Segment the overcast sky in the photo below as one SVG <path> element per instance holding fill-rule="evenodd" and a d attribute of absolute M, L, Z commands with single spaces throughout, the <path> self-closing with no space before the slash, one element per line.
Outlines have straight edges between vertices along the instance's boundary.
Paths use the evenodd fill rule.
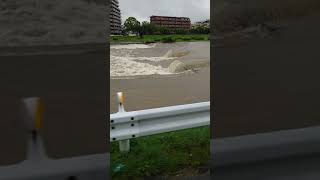
<path fill-rule="evenodd" d="M 136 17 L 140 22 L 145 21 L 150 21 L 149 17 L 153 15 L 174 16 L 178 16 L 189 17 L 193 23 L 199 21 L 205 20 L 210 18 L 210 0 L 119 0 L 119 4 L 121 12 L 122 19 L 122 23 L 124 23 L 125 19 L 131 16 Z"/>

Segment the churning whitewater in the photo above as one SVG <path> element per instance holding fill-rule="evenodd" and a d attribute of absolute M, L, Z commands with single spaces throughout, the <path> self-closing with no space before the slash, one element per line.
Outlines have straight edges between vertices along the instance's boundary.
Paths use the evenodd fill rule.
<path fill-rule="evenodd" d="M 168 44 L 164 43 L 140 44 L 110 45 L 110 75 L 112 79 L 125 78 L 130 78 L 139 76 L 160 75 L 165 75 L 176 74 L 184 72 L 205 66 L 209 66 L 210 60 L 210 54 L 209 52 L 210 46 L 209 42 L 180 42 L 176 43 L 172 43 Z"/>
<path fill-rule="evenodd" d="M 111 78 L 116 77 L 134 76 L 143 75 L 151 75 L 158 74 L 160 75 L 171 74 L 168 68 L 163 67 L 157 63 L 163 61 L 172 60 L 176 58 L 172 57 L 168 57 L 166 52 L 163 56 L 151 56 L 155 54 L 150 52 L 156 51 L 156 44 L 144 45 L 146 44 L 129 44 L 127 45 L 111 45 L 110 50 L 110 74 Z M 150 53 L 146 52 L 148 48 Z M 142 50 L 146 53 L 143 53 L 139 50 Z"/>

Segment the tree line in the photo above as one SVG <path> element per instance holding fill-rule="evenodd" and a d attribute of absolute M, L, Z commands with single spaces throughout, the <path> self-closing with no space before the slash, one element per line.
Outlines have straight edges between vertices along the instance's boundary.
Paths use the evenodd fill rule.
<path fill-rule="evenodd" d="M 144 20 L 141 24 L 135 17 L 130 17 L 125 20 L 125 21 L 123 25 L 123 34 L 127 34 L 132 33 L 137 34 L 142 37 L 144 35 L 164 34 L 162 35 L 170 34 L 209 34 L 210 32 L 210 27 L 208 27 L 204 25 L 199 25 L 195 27 L 193 27 L 189 30 L 183 29 L 171 29 L 164 27 L 157 27 L 154 25 Z"/>

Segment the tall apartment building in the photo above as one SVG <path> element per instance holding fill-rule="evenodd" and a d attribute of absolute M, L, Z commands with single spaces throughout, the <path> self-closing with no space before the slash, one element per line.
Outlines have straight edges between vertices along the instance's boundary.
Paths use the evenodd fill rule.
<path fill-rule="evenodd" d="M 110 24 L 111 34 L 115 35 L 120 34 L 121 34 L 121 14 L 119 6 L 119 1 L 117 0 L 111 0 L 110 17 Z"/>
<path fill-rule="evenodd" d="M 185 29 L 187 30 L 191 28 L 191 23 L 190 18 L 184 17 L 178 17 L 160 16 L 151 16 L 150 19 L 150 23 L 153 24 L 158 27 L 165 27 L 171 29 Z"/>

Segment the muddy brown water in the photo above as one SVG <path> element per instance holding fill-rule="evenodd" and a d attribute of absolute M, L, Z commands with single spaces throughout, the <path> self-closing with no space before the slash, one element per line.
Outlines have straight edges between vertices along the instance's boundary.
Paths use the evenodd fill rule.
<path fill-rule="evenodd" d="M 110 54 L 110 66 L 111 74 L 110 72 L 111 79 L 122 79 L 130 77 L 130 78 L 143 75 L 152 75 L 156 74 L 165 75 L 171 74 L 176 72 L 171 72 L 168 68 L 172 62 L 177 60 L 181 61 L 185 63 L 197 64 L 198 61 L 203 61 L 210 62 L 210 44 L 207 40 L 202 42 L 188 42 L 166 43 L 140 44 L 115 45 L 111 45 Z"/>
<path fill-rule="evenodd" d="M 111 77 L 110 84 L 110 109 L 111 113 L 117 112 L 116 92 L 123 92 L 125 97 L 125 107 L 127 111 L 139 110 L 153 108 L 183 104 L 201 102 L 210 100 L 210 67 L 207 66 L 196 72 L 192 72 L 179 74 L 163 75 L 132 76 L 129 78 L 119 78 L 115 79 Z M 184 43 L 161 44 L 154 45 L 155 48 L 153 48 L 130 50 L 131 55 L 147 57 L 162 56 L 176 57 L 183 62 L 189 62 L 203 60 L 210 61 L 210 42 L 192 42 L 188 43 L 182 42 Z M 169 64 L 174 60 L 165 60 L 158 62 L 163 68 L 168 68 Z M 117 50 L 116 52 L 122 54 L 124 57 L 127 50 Z M 111 54 L 116 53 L 111 51 Z"/>
<path fill-rule="evenodd" d="M 206 68 L 200 72 L 196 73 L 173 77 L 154 77 L 134 79 L 130 79 L 110 80 L 110 112 L 113 113 L 117 112 L 117 107 L 116 92 L 123 92 L 125 97 L 125 109 L 128 111 L 140 110 L 154 108 L 184 104 L 202 102 L 210 100 L 210 69 Z"/>

